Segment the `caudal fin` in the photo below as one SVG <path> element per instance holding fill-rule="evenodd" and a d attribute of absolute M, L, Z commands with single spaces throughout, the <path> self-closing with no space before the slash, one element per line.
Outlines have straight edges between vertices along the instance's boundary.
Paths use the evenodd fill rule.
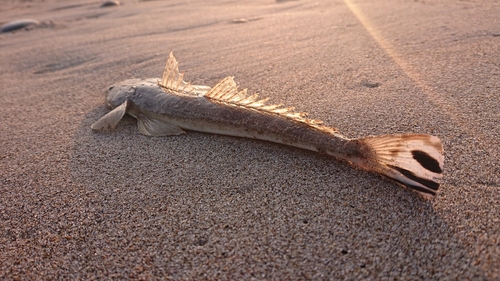
<path fill-rule="evenodd" d="M 391 178 L 404 185 L 418 192 L 426 198 L 430 199 L 434 198 L 440 185 L 438 181 L 442 178 L 444 159 L 442 144 L 438 137 L 434 136 L 418 134 L 412 134 L 408 135 L 389 135 L 363 138 L 358 140 L 372 147 L 375 159 L 373 165 L 369 169 Z"/>

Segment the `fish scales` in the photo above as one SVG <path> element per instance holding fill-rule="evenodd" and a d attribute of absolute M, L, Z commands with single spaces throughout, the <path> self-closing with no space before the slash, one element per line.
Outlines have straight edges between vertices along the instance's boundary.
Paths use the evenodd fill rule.
<path fill-rule="evenodd" d="M 318 129 L 312 129 L 306 124 L 286 118 L 281 118 L 275 114 L 263 112 L 250 108 L 239 106 L 231 106 L 202 97 L 191 97 L 174 95 L 165 92 L 155 84 L 143 84 L 136 87 L 136 94 L 130 97 L 132 112 L 149 112 L 166 121 L 185 129 L 213 133 L 260 139 L 279 142 L 315 151 L 326 153 L 327 150 L 337 150 L 345 146 L 352 141 L 344 138 L 332 138 L 332 134 Z M 199 125 L 201 119 L 204 125 Z M 153 98 L 143 98 L 147 96 Z"/>

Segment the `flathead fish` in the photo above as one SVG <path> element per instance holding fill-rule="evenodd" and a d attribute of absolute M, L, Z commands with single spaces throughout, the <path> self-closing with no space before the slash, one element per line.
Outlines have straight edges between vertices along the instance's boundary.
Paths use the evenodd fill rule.
<path fill-rule="evenodd" d="M 183 74 L 179 72 L 178 63 L 171 52 L 161 80 L 153 79 L 129 79 L 109 87 L 106 98 L 108 106 L 113 109 L 90 127 L 94 130 L 103 130 L 115 127 L 126 113 L 136 118 L 139 132 L 151 136 L 167 136 L 183 134 L 188 130 L 264 140 L 327 154 L 361 169 L 382 175 L 416 191 L 426 198 L 434 198 L 440 185 L 439 181 L 442 177 L 444 159 L 442 143 L 438 137 L 424 134 L 407 134 L 372 136 L 354 139 L 350 139 L 342 135 L 335 129 L 324 125 L 322 121 L 307 118 L 305 113 L 295 111 L 280 104 L 267 104 L 268 99 L 258 99 L 258 94 L 248 95 L 246 89 L 240 90 L 232 77 L 227 77 L 212 87 L 191 84 L 184 81 Z"/>

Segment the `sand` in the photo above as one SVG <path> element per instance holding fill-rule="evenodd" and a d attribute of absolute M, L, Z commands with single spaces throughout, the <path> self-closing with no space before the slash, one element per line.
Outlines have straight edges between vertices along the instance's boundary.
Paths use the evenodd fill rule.
<path fill-rule="evenodd" d="M 144 1 L 122 0 L 120 6 L 100 7 L 103 2 L 92 0 L 70 1 L 3 1 L 0 9 L 0 26 L 13 20 L 34 19 L 40 24 L 0 35 L 0 279 L 13 280 L 173 279 L 178 280 L 317 280 L 331 279 L 428 280 L 499 280 L 500 262 L 500 4 L 496 1 L 429 0 L 425 1 L 380 0 L 366 1 Z M 353 169 L 326 156 L 266 142 L 192 132 L 178 137 L 151 138 L 139 134 L 134 119 L 126 117 L 113 132 L 93 133 L 89 126 L 107 112 L 103 96 L 108 85 L 130 78 L 159 77 L 171 49 L 191 83 L 213 85 L 230 74 L 245 88 L 307 112 L 350 137 L 400 133 L 424 133 L 439 136 L 445 145 L 445 174 L 439 195 L 431 201 L 378 176 Z"/>

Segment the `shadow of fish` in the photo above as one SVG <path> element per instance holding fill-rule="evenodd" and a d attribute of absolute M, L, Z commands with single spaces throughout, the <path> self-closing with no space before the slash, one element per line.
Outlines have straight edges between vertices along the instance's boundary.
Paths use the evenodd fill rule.
<path fill-rule="evenodd" d="M 349 139 L 339 133 L 336 129 L 324 126 L 322 121 L 307 118 L 305 112 L 294 112 L 294 108 L 287 108 L 280 104 L 267 104 L 268 99 L 257 99 L 258 94 L 248 95 L 246 89 L 239 90 L 232 77 L 227 77 L 211 88 L 207 86 L 193 85 L 184 81 L 183 76 L 178 69 L 178 63 L 171 52 L 161 80 L 153 79 L 129 79 L 111 86 L 108 90 L 106 98 L 108 106 L 113 109 L 91 126 L 93 130 L 102 130 L 115 127 L 126 113 L 136 118 L 139 131 L 143 134 L 151 136 L 166 136 L 183 134 L 187 130 L 258 139 L 287 145 L 327 154 L 361 169 L 380 174 L 416 191 L 429 200 L 434 198 L 437 193 L 442 175 L 444 159 L 442 144 L 438 137 L 421 134 L 411 134 L 372 136 L 355 139 Z"/>

